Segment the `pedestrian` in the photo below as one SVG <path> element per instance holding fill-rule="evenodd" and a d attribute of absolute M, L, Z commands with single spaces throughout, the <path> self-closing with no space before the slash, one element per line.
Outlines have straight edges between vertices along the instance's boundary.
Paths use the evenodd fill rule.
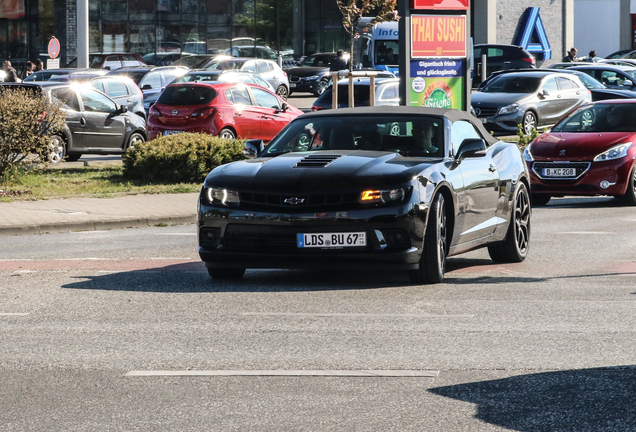
<path fill-rule="evenodd" d="M 348 68 L 347 62 L 344 59 L 344 51 L 342 50 L 338 50 L 337 53 L 337 57 L 333 60 L 332 61 L 330 67 L 330 71 L 338 71 L 343 70 Z"/>
<path fill-rule="evenodd" d="M 584 60 L 587 62 L 594 62 L 598 61 L 596 59 L 597 55 L 595 50 L 591 50 L 589 53 L 588 57 Z"/>
<path fill-rule="evenodd" d="M 27 61 L 25 65 L 25 68 L 20 77 L 23 80 L 33 73 L 34 64 L 30 61 Z"/>
<path fill-rule="evenodd" d="M 41 59 L 40 60 L 39 58 L 34 61 L 35 69 L 34 67 L 34 72 L 44 70 L 44 65 Z"/>
<path fill-rule="evenodd" d="M 5 73 L 4 83 L 5 82 L 19 82 L 18 80 L 18 76 L 15 69 L 12 66 L 10 61 L 8 60 L 7 60 L 3 62 L 3 69 Z"/>
<path fill-rule="evenodd" d="M 576 62 L 577 60 L 576 55 L 578 51 L 577 50 L 575 47 L 573 47 L 569 50 L 568 55 L 567 55 L 563 58 L 563 62 Z"/>

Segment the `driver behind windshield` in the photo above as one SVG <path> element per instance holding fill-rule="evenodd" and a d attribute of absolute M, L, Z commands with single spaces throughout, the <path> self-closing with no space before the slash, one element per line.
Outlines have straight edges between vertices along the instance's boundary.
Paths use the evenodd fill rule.
<path fill-rule="evenodd" d="M 414 143 L 418 153 L 421 153 L 429 155 L 434 155 L 439 156 L 440 150 L 435 144 L 437 124 L 431 120 L 426 120 L 413 123 L 412 131 L 412 135 L 414 139 Z"/>

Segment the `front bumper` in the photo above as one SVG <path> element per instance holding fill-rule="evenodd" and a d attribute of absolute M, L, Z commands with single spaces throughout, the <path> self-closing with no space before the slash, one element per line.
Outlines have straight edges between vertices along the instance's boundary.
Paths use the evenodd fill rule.
<path fill-rule="evenodd" d="M 290 93 L 299 92 L 315 92 L 318 90 L 318 86 L 320 79 L 309 81 L 305 80 L 301 78 L 300 80 L 296 81 L 290 81 Z"/>
<path fill-rule="evenodd" d="M 512 133 L 516 134 L 518 130 L 518 125 L 522 123 L 523 119 L 523 111 L 517 110 L 516 112 L 508 114 L 489 116 L 486 117 L 482 116 L 478 117 L 486 129 L 493 132 Z"/>
<path fill-rule="evenodd" d="M 584 172 L 576 180 L 562 179 L 550 179 L 542 178 L 536 173 L 541 173 L 540 170 L 535 168 L 535 164 L 547 162 L 542 160 L 537 160 L 530 162 L 526 161 L 530 174 L 532 193 L 544 194 L 560 196 L 567 195 L 589 196 L 600 195 L 623 195 L 626 191 L 630 178 L 631 171 L 635 160 L 628 156 L 623 158 L 614 160 L 595 162 L 585 161 L 590 164 L 588 169 Z M 602 181 L 607 181 L 610 185 L 605 188 L 601 187 Z"/>
<path fill-rule="evenodd" d="M 426 211 L 409 202 L 396 206 L 347 211 L 331 211 L 316 213 L 284 213 L 238 210 L 206 205 L 200 202 L 198 223 L 199 254 L 207 267 L 226 268 L 279 268 L 288 269 L 337 268 L 344 269 L 363 268 L 386 269 L 418 269 L 422 250 Z M 297 235 L 311 233 L 344 233 L 365 231 L 368 245 L 361 247 L 302 248 L 298 246 Z"/>

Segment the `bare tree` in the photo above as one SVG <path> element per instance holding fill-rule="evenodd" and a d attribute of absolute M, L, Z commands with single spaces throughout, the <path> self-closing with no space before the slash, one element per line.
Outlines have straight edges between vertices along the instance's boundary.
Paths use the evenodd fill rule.
<path fill-rule="evenodd" d="M 362 17 L 372 13 L 376 15 L 370 24 L 372 25 L 379 22 L 390 21 L 394 21 L 399 19 L 397 12 L 397 0 L 336 0 L 338 6 L 343 16 L 343 25 L 346 31 L 350 36 L 350 52 L 349 71 L 353 71 L 353 55 L 356 26 Z"/>

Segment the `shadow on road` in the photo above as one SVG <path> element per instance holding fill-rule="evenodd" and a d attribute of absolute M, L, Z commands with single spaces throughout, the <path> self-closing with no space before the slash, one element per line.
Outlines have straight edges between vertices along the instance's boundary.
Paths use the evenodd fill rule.
<path fill-rule="evenodd" d="M 76 277 L 77 281 L 62 287 L 73 289 L 156 292 L 278 292 L 375 289 L 414 285 L 410 281 L 406 270 L 392 271 L 372 270 L 356 271 L 331 269 L 317 270 L 249 270 L 241 280 L 214 280 L 209 277 L 202 262 L 185 262 L 177 264 L 142 269 Z M 448 260 L 446 277 L 443 284 L 454 285 L 527 283 L 536 283 L 559 279 L 592 278 L 621 275 L 634 275 L 634 272 L 603 273 L 576 275 L 564 275 L 539 277 L 513 274 L 516 264 L 498 264 L 486 259 L 459 258 L 455 257 Z M 493 275 L 483 274 L 492 270 L 498 273 Z M 507 269 L 511 271 L 501 275 L 501 269 Z M 468 272 L 474 268 L 474 275 Z"/>
<path fill-rule="evenodd" d="M 632 431 L 636 430 L 636 366 L 613 367 L 552 372 L 516 376 L 500 380 L 477 382 L 430 389 L 429 391 L 437 395 L 472 403 L 477 405 L 477 418 L 485 422 L 512 430 L 525 432 L 554 431 L 589 431 L 599 432 Z"/>
<path fill-rule="evenodd" d="M 541 206 L 533 206 L 534 209 L 566 208 L 606 208 L 625 207 L 625 201 L 611 197 L 600 196 L 602 197 L 578 197 L 554 198 L 549 201 L 547 205 Z"/>

